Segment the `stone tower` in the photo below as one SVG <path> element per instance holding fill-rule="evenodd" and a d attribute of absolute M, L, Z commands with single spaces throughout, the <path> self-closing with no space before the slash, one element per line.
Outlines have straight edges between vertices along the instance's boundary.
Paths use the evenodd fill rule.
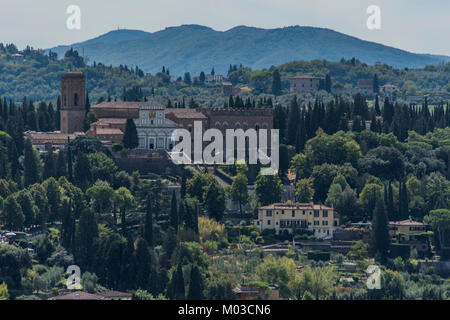
<path fill-rule="evenodd" d="M 71 133 L 83 131 L 83 125 L 85 117 L 86 107 L 85 108 L 86 94 L 86 80 L 85 75 L 81 72 L 68 72 L 70 73 L 63 74 L 61 80 L 61 100 L 60 121 L 61 133 Z"/>

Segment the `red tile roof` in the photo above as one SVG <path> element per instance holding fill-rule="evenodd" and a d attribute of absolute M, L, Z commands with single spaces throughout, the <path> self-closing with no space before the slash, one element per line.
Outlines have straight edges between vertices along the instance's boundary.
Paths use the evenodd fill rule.
<path fill-rule="evenodd" d="M 323 205 L 319 204 L 307 203 L 273 203 L 275 204 L 266 205 L 268 206 L 259 207 L 259 209 L 278 210 L 287 209 L 291 209 L 312 210 L 333 210 L 333 208 Z"/>
<path fill-rule="evenodd" d="M 166 114 L 172 114 L 177 118 L 182 118 L 207 119 L 207 118 L 204 114 L 200 112 L 195 109 L 185 108 L 167 108 L 166 110 Z"/>
<path fill-rule="evenodd" d="M 407 220 L 399 221 L 392 221 L 388 223 L 391 225 L 396 225 L 413 226 L 425 226 L 425 224 L 421 222 L 410 220 L 412 219 L 405 219 Z"/>

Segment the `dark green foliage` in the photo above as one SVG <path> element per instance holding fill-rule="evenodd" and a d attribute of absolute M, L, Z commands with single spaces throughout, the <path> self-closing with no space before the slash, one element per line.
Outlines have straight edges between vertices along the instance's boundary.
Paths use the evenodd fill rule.
<path fill-rule="evenodd" d="M 186 298 L 185 294 L 185 285 L 182 267 L 180 263 L 178 265 L 172 276 L 172 278 L 169 285 L 170 285 L 170 295 L 172 299 L 179 300 L 183 300 Z"/>
<path fill-rule="evenodd" d="M 393 258 L 394 259 L 397 257 L 402 257 L 404 260 L 409 259 L 410 255 L 410 246 L 409 244 L 405 244 L 393 243 L 390 246 L 389 257 Z"/>
<path fill-rule="evenodd" d="M 136 148 L 139 144 L 136 127 L 134 122 L 133 119 L 127 119 L 125 131 L 123 138 L 123 143 L 124 147 L 128 149 L 132 149 Z"/>
<path fill-rule="evenodd" d="M 187 299 L 190 300 L 202 300 L 204 297 L 203 291 L 204 289 L 204 281 L 201 273 L 197 265 L 194 265 L 191 269 Z"/>
<path fill-rule="evenodd" d="M 94 212 L 90 209 L 85 209 L 81 214 L 80 219 L 78 225 L 76 239 L 76 250 L 75 257 L 81 268 L 89 270 L 92 266 L 92 262 L 94 261 L 95 249 L 95 240 L 98 236 L 98 227 Z"/>
<path fill-rule="evenodd" d="M 25 186 L 28 186 L 34 183 L 39 182 L 39 165 L 37 156 L 34 148 L 33 148 L 29 139 L 25 139 L 24 162 L 24 173 L 23 180 Z"/>
<path fill-rule="evenodd" d="M 281 94 L 281 83 L 280 74 L 278 70 L 276 68 L 273 72 L 272 87 L 272 93 L 277 96 Z"/>
<path fill-rule="evenodd" d="M 172 193 L 171 205 L 170 218 L 170 224 L 173 229 L 174 227 L 174 230 L 178 230 L 179 219 L 178 214 L 178 209 L 176 195 L 174 190 Z"/>
<path fill-rule="evenodd" d="M 388 220 L 384 203 L 380 198 L 376 204 L 373 215 L 371 236 L 370 241 L 370 248 L 373 253 L 377 258 L 383 262 L 385 261 L 387 256 L 390 245 L 390 238 L 388 230 Z"/>
<path fill-rule="evenodd" d="M 308 259 L 318 261 L 329 261 L 330 259 L 330 254 L 329 252 L 313 251 L 308 251 L 307 255 Z"/>

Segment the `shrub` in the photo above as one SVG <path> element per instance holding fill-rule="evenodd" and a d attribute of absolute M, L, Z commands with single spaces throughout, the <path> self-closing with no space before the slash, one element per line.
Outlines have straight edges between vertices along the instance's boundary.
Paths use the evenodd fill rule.
<path fill-rule="evenodd" d="M 307 255 L 308 259 L 318 261 L 329 261 L 330 259 L 330 254 L 329 252 L 315 251 L 308 251 Z"/>
<path fill-rule="evenodd" d="M 389 256 L 392 258 L 401 257 L 406 260 L 407 259 L 409 259 L 410 255 L 410 247 L 408 244 L 404 244 L 392 243 L 391 246 Z"/>

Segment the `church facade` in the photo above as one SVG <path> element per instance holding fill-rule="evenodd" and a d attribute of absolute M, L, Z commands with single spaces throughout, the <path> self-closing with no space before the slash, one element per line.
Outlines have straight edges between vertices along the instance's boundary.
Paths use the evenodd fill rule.
<path fill-rule="evenodd" d="M 133 121 L 135 121 L 139 144 L 138 149 L 161 150 L 170 150 L 174 147 L 174 142 L 171 137 L 174 130 L 179 127 L 176 123 L 166 118 L 166 107 L 153 100 L 144 103 L 139 106 L 139 117 Z"/>

